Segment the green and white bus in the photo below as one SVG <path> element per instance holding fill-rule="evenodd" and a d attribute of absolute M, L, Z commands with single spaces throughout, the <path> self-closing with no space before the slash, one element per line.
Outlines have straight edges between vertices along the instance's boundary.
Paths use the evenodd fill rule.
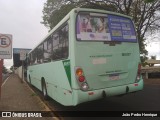
<path fill-rule="evenodd" d="M 108 11 L 92 9 L 80 8 L 76 8 L 70 12 L 57 24 L 43 40 L 28 54 L 28 71 L 27 69 L 28 82 L 40 90 L 41 90 L 45 98 L 49 96 L 55 100 L 63 105 L 68 106 L 73 106 L 89 101 L 100 99 L 105 97 L 122 95 L 135 92 L 143 89 L 143 80 L 141 74 L 141 66 L 139 48 L 138 40 L 136 36 L 134 25 L 130 17 L 120 14 Z"/>

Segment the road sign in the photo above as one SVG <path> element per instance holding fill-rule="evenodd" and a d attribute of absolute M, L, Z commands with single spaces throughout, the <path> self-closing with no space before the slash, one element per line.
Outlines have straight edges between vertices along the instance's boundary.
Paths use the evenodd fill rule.
<path fill-rule="evenodd" d="M 11 59 L 12 57 L 12 35 L 8 34 L 0 34 L 0 59 Z"/>
<path fill-rule="evenodd" d="M 20 53 L 21 51 L 25 51 L 26 54 L 30 52 L 31 50 L 32 49 L 20 48 L 13 48 L 13 64 L 15 68 L 18 67 L 22 66 L 22 60 L 20 60 L 21 58 L 20 57 Z M 22 54 L 23 54 L 23 53 L 22 52 Z"/>
<path fill-rule="evenodd" d="M 3 63 L 3 59 L 12 59 L 12 35 L 8 34 L 0 34 L 0 60 L 1 58 L 0 63 L 0 99 L 1 97 L 1 92 L 2 78 L 2 73 Z"/>
<path fill-rule="evenodd" d="M 20 50 L 20 60 L 22 60 L 22 61 L 26 59 L 26 51 L 24 50 Z"/>

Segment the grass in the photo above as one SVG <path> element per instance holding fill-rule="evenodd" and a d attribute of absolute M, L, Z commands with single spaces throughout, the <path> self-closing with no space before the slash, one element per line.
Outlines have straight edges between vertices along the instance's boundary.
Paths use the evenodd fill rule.
<path fill-rule="evenodd" d="M 37 94 L 36 93 L 32 93 L 31 96 L 37 96 Z"/>

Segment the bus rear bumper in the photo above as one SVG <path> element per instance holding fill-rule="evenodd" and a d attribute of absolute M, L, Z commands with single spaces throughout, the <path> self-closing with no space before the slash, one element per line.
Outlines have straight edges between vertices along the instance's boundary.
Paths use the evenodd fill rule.
<path fill-rule="evenodd" d="M 76 105 L 84 102 L 100 99 L 104 97 L 115 96 L 116 96 L 130 93 L 142 90 L 143 88 L 143 79 L 142 79 L 137 83 L 129 84 L 121 86 L 118 86 L 107 88 L 96 90 L 84 92 L 80 90 L 74 90 L 75 99 L 78 99 L 73 101 L 75 102 L 74 105 Z"/>

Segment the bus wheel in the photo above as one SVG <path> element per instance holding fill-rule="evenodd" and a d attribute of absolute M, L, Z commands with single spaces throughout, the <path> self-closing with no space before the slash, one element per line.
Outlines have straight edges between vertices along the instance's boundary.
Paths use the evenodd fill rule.
<path fill-rule="evenodd" d="M 45 80 L 42 80 L 42 91 L 44 99 L 47 100 L 48 98 L 46 85 Z"/>

